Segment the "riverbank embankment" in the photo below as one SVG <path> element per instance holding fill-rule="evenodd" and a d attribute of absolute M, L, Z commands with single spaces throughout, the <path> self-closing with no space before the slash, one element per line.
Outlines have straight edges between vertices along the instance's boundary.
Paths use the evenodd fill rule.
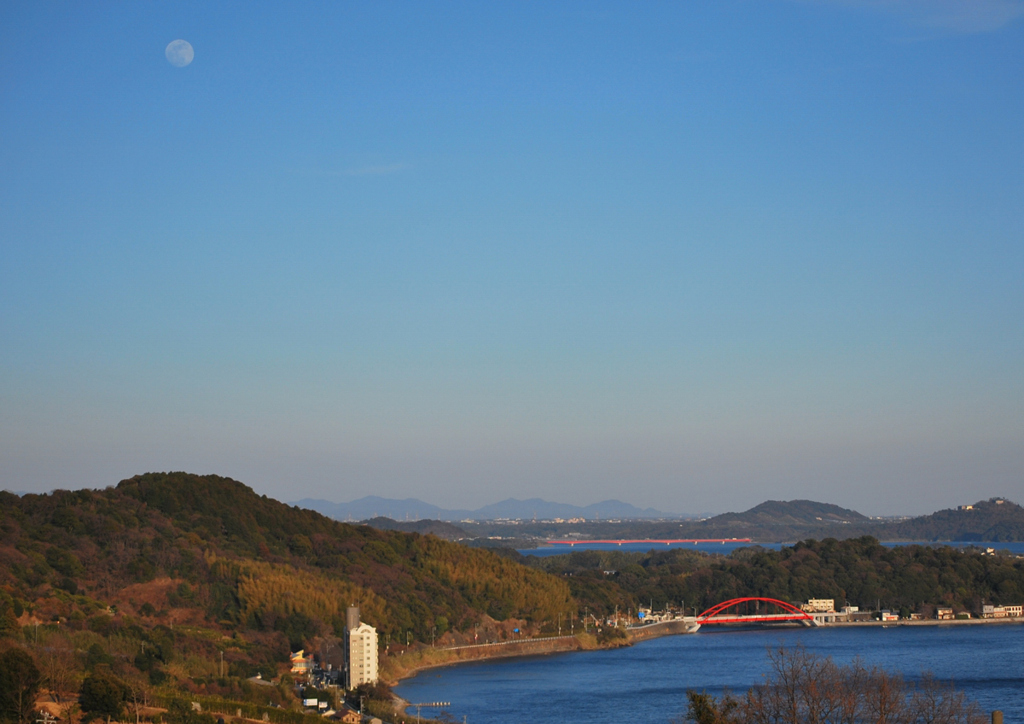
<path fill-rule="evenodd" d="M 604 648 L 592 634 L 579 634 L 571 636 L 557 636 L 440 648 L 424 648 L 389 657 L 383 663 L 380 676 L 391 685 L 395 685 L 399 680 L 411 677 L 423 670 L 452 665 L 465 662 L 503 658 L 508 658 Z M 622 640 L 618 645 L 626 645 L 628 641 Z"/>
<path fill-rule="evenodd" d="M 650 639 L 665 636 L 687 634 L 694 625 L 693 619 L 689 621 L 681 620 L 671 620 L 635 627 L 625 628 L 629 644 Z"/>

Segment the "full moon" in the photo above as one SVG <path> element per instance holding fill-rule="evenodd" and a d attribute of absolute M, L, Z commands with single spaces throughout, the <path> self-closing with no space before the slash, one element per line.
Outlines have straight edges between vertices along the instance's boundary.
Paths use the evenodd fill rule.
<path fill-rule="evenodd" d="M 165 53 L 168 62 L 177 67 L 184 67 L 191 63 L 194 57 L 194 50 L 190 43 L 182 39 L 178 39 L 173 41 L 166 46 Z"/>

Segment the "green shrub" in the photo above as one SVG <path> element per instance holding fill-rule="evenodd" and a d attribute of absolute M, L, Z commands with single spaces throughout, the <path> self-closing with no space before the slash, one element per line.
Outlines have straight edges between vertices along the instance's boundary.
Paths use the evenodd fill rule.
<path fill-rule="evenodd" d="M 16 722 L 20 724 L 30 720 L 40 682 L 40 673 L 32 657 L 21 648 L 11 648 L 0 655 L 0 720 L 7 722 Z"/>
<path fill-rule="evenodd" d="M 116 719 L 120 717 L 123 711 L 127 690 L 123 682 L 112 674 L 104 664 L 96 667 L 95 671 L 84 679 L 79 696 L 79 704 L 87 721 L 96 718 L 105 718 Z"/>

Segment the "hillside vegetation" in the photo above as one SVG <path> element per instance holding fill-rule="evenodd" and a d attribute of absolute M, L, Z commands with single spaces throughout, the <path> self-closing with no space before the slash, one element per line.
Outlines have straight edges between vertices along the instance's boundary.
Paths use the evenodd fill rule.
<path fill-rule="evenodd" d="M 561 556 L 525 558 L 532 566 L 566 578 L 580 604 L 601 610 L 608 601 L 622 606 L 653 603 L 657 607 L 686 605 L 704 610 L 719 602 L 742 596 L 762 596 L 796 602 L 817 598 L 833 598 L 838 606 L 847 603 L 872 611 L 879 603 L 884 608 L 928 611 L 936 605 L 949 605 L 960 611 L 980 612 L 982 603 L 1024 604 L 1024 560 L 1004 555 L 988 555 L 941 546 L 937 547 L 915 545 L 887 547 L 870 537 L 846 540 L 805 541 L 777 551 L 755 547 L 739 549 L 728 556 L 710 556 L 681 548 L 644 554 L 609 551 L 583 551 Z"/>
<path fill-rule="evenodd" d="M 382 530 L 396 530 L 406 532 L 414 532 L 423 535 L 433 535 L 446 540 L 458 541 L 468 537 L 466 531 L 455 525 L 444 521 L 428 519 L 402 522 L 385 517 L 377 517 L 360 522 L 366 525 Z"/>
<path fill-rule="evenodd" d="M 507 619 L 537 623 L 571 615 L 575 608 L 564 580 L 479 549 L 472 549 L 428 536 L 349 525 L 260 496 L 241 483 L 222 477 L 172 473 L 141 475 L 104 490 L 57 491 L 47 495 L 0 495 L 0 546 L 1 626 L 10 631 L 25 614 L 42 623 L 59 622 L 66 631 L 87 630 L 146 638 L 154 631 L 175 626 L 175 639 L 186 625 L 228 633 L 240 641 L 225 654 L 236 670 L 254 673 L 319 635 L 341 634 L 344 607 L 355 603 L 386 640 L 427 640 L 451 628 L 463 630 Z M 193 644 L 199 650 L 210 649 L 199 636 Z"/>
<path fill-rule="evenodd" d="M 1003 498 L 995 498 L 976 503 L 972 506 L 946 510 L 896 523 L 886 523 L 881 535 L 889 535 L 889 540 L 914 540 L 931 541 L 938 540 L 988 542 L 1024 541 L 1024 508 Z"/>

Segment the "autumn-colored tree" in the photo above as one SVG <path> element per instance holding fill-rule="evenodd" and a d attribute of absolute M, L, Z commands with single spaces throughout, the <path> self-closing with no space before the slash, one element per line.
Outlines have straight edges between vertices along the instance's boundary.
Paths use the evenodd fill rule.
<path fill-rule="evenodd" d="M 122 680 L 126 704 L 134 715 L 136 724 L 140 724 L 142 708 L 150 704 L 150 693 L 147 679 L 141 673 L 129 673 Z"/>
<path fill-rule="evenodd" d="M 45 684 L 58 704 L 63 704 L 71 691 L 77 665 L 72 646 L 68 640 L 62 637 L 55 636 L 48 641 L 46 646 L 39 651 L 40 663 Z"/>

